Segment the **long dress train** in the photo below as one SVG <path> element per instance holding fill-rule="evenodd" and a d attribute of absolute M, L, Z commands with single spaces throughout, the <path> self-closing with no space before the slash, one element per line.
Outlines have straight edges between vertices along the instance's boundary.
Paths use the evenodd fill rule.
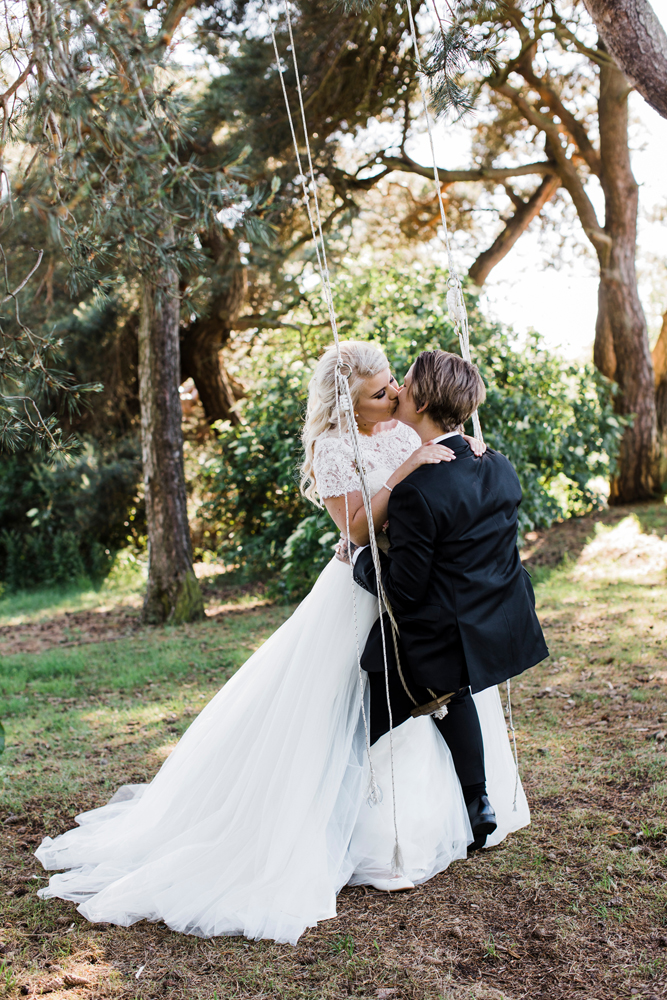
<path fill-rule="evenodd" d="M 173 930 L 205 936 L 232 934 L 295 943 L 306 928 L 336 914 L 336 893 L 348 882 L 358 883 L 389 867 L 394 845 L 388 733 L 371 750 L 383 798 L 379 805 L 367 805 L 368 780 L 352 602 L 354 585 L 361 649 L 377 613 L 377 600 L 351 583 L 349 567 L 333 559 L 297 610 L 223 687 L 191 725 L 150 785 L 122 787 L 106 806 L 77 816 L 79 826 L 52 840 L 46 837 L 36 854 L 46 869 L 70 869 L 54 876 L 40 894 L 74 900 L 86 919 L 128 925 L 140 919 L 164 920 Z M 399 836 L 408 877 L 422 882 L 464 855 L 472 834 L 449 751 L 429 717 L 407 722 L 394 733 L 395 787 Z M 528 807 L 520 784 L 514 812 L 514 767 L 497 689 L 476 696 L 485 744 L 489 794 L 500 822 L 491 844 L 529 822 Z"/>

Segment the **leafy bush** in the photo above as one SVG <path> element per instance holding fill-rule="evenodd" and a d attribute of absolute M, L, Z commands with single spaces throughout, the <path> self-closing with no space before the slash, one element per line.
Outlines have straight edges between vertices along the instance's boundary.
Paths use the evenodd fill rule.
<path fill-rule="evenodd" d="M 113 453 L 104 455 L 90 448 L 71 466 L 52 468 L 33 455 L 21 454 L 0 459 L 0 577 L 10 591 L 44 585 L 74 582 L 86 576 L 98 585 L 111 568 L 116 552 L 127 545 L 141 545 L 145 530 L 143 501 L 137 496 L 137 486 L 140 475 L 140 459 L 132 445 L 126 442 Z"/>
<path fill-rule="evenodd" d="M 296 476 L 300 453 L 300 435 L 305 403 L 303 366 L 286 364 L 277 359 L 245 402 L 243 427 L 222 426 L 219 439 L 220 451 L 203 469 L 204 489 L 211 498 L 198 512 L 218 540 L 219 552 L 229 563 L 241 565 L 248 576 L 272 576 L 282 563 L 285 542 L 301 519 L 313 508 L 300 497 Z"/>
<path fill-rule="evenodd" d="M 282 554 L 281 581 L 288 595 L 301 595 L 308 591 L 319 574 L 330 560 L 340 534 L 325 511 L 305 517 L 300 521 L 295 530 L 286 541 Z"/>
<path fill-rule="evenodd" d="M 520 511 L 520 531 L 547 526 L 556 518 L 585 513 L 601 502 L 590 480 L 608 476 L 623 428 L 613 412 L 611 385 L 590 365 L 569 364 L 544 349 L 536 333 L 524 345 L 481 315 L 476 298 L 469 303 L 474 357 L 488 386 L 488 396 L 480 415 L 487 443 L 507 455 L 517 470 L 525 495 Z M 324 513 L 317 513 L 298 493 L 298 468 L 301 458 L 300 435 L 311 368 L 302 361 L 303 343 L 298 350 L 286 350 L 265 369 L 245 404 L 243 427 L 225 429 L 220 438 L 221 452 L 206 466 L 211 500 L 204 514 L 221 533 L 220 554 L 243 567 L 249 575 L 267 578 L 279 572 L 289 594 L 304 594 L 330 556 L 332 523 Z M 441 271 L 406 267 L 339 277 L 335 289 L 342 337 L 373 340 L 383 347 L 400 380 L 419 351 L 436 348 L 458 351 L 458 341 L 444 305 L 445 283 Z M 315 359 L 328 342 L 320 336 L 305 345 Z M 310 311 L 317 318 L 317 304 Z"/>
<path fill-rule="evenodd" d="M 490 446 L 506 455 L 517 470 L 524 496 L 519 512 L 520 531 L 546 527 L 558 518 L 584 514 L 600 505 L 601 498 L 592 479 L 609 477 L 623 430 L 622 419 L 614 415 L 611 384 L 591 365 L 567 364 L 557 356 L 544 350 L 536 333 L 521 350 L 504 334 L 497 334 L 476 351 L 476 360 L 487 385 L 487 399 L 480 412 L 485 439 Z"/>

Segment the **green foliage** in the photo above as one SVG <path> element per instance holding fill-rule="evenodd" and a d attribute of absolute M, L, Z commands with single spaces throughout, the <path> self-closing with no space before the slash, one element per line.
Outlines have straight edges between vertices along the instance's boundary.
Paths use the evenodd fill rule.
<path fill-rule="evenodd" d="M 224 427 L 220 437 L 221 455 L 208 463 L 204 470 L 204 486 L 213 498 L 202 509 L 201 513 L 219 539 L 219 549 L 224 558 L 240 564 L 249 575 L 273 574 L 280 565 L 285 542 L 307 510 L 298 490 L 297 471 L 300 454 L 300 436 L 305 401 L 304 370 L 299 363 L 290 365 L 278 360 L 265 374 L 247 400 L 244 411 L 244 425 L 236 428 Z"/>
<path fill-rule="evenodd" d="M 591 480 L 608 475 L 622 430 L 621 421 L 613 413 L 610 385 L 590 366 L 570 365 L 544 350 L 536 333 L 524 345 L 484 318 L 474 297 L 469 299 L 474 355 L 489 389 L 481 417 L 487 443 L 507 455 L 516 467 L 525 494 L 520 513 L 520 531 L 547 526 L 556 518 L 585 513 L 601 502 Z M 326 344 L 318 318 L 321 307 L 315 293 L 308 299 L 312 321 L 299 340 L 259 374 L 259 380 L 244 409 L 244 426 L 226 430 L 221 439 L 222 455 L 209 461 L 207 489 L 216 497 L 206 508 L 210 526 L 218 525 L 221 554 L 240 564 L 249 575 L 269 578 L 278 571 L 289 595 L 304 594 L 330 555 L 332 524 L 299 495 L 300 436 L 310 369 L 298 356 L 305 350 L 315 358 Z M 342 336 L 351 339 L 372 339 L 382 346 L 400 380 L 419 351 L 437 347 L 457 351 L 457 339 L 445 309 L 445 276 L 435 268 L 399 266 L 381 271 L 372 269 L 358 275 L 340 272 L 334 288 Z"/>
<path fill-rule="evenodd" d="M 62 585 L 88 577 L 96 584 L 100 584 L 111 568 L 116 552 L 128 545 L 140 546 L 145 532 L 143 503 L 137 494 L 137 481 L 139 477 L 139 456 L 128 441 L 113 452 L 105 455 L 90 449 L 71 466 L 54 468 L 26 454 L 0 459 L 0 576 L 10 592 L 42 585 Z"/>
<path fill-rule="evenodd" d="M 18 277 L 12 289 L 4 250 L 0 245 L 0 258 L 4 267 L 4 295 L 0 300 L 0 449 L 8 453 L 27 448 L 37 448 L 53 458 L 74 452 L 77 442 L 73 436 L 64 434 L 56 411 L 67 411 L 70 417 L 79 411 L 82 403 L 90 393 L 100 392 L 101 386 L 95 382 L 80 382 L 71 374 L 59 368 L 62 340 L 51 329 L 38 334 L 26 326 L 21 317 L 19 306 L 19 292 L 38 270 L 44 253 L 39 252 L 36 260 L 25 264 L 26 274 Z M 6 208 L 0 209 L 0 221 Z"/>
<path fill-rule="evenodd" d="M 498 49 L 503 39 L 502 27 L 507 19 L 507 4 L 502 0 L 458 0 L 450 22 L 445 26 L 441 20 L 440 30 L 434 34 L 425 72 L 431 79 L 432 103 L 437 115 L 451 112 L 457 120 L 474 109 L 478 92 L 470 79 L 472 73 L 490 74 L 499 72 Z"/>
<path fill-rule="evenodd" d="M 325 511 L 305 517 L 300 521 L 295 530 L 286 541 L 282 554 L 283 562 L 281 569 L 281 579 L 288 595 L 301 595 L 307 592 L 315 579 L 330 560 L 340 534 Z"/>
<path fill-rule="evenodd" d="M 196 233 L 220 233 L 240 222 L 247 239 L 268 239 L 269 232 L 261 217 L 274 192 L 249 188 L 239 180 L 235 157 L 207 157 L 198 132 L 202 114 L 195 94 L 175 85 L 168 72 L 172 67 L 166 42 L 183 13 L 171 24 L 169 12 L 160 11 L 169 27 L 158 27 L 156 38 L 145 13 L 135 8 L 130 17 L 125 6 L 74 0 L 44 0 L 50 31 L 44 37 L 26 13 L 20 40 L 37 86 L 28 90 L 31 99 L 19 106 L 11 123 L 21 140 L 33 150 L 40 164 L 20 186 L 21 199 L 47 218 L 52 238 L 65 248 L 71 266 L 70 283 L 75 290 L 94 285 L 103 293 L 124 275 L 153 274 L 164 267 L 174 267 L 183 273 L 208 265 Z"/>
<path fill-rule="evenodd" d="M 484 344 L 476 353 L 476 359 L 487 384 L 488 394 L 481 415 L 486 441 L 510 459 L 518 472 L 524 495 L 520 511 L 520 531 L 547 526 L 557 518 L 581 515 L 599 506 L 600 498 L 593 480 L 600 477 L 607 479 L 615 467 L 615 457 L 626 420 L 613 413 L 612 385 L 591 365 L 568 364 L 544 349 L 537 334 L 533 334 L 521 350 L 505 335 L 501 334 Z"/>

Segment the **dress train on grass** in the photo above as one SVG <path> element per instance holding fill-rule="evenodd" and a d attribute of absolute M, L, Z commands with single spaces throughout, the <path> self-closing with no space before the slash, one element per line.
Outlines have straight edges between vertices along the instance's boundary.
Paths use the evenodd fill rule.
<path fill-rule="evenodd" d="M 202 936 L 237 935 L 295 943 L 306 928 L 336 915 L 336 895 L 346 883 L 359 884 L 390 868 L 394 842 L 388 733 L 371 750 L 382 797 L 380 805 L 368 806 L 369 767 L 366 760 L 349 566 L 333 559 L 302 604 L 225 685 L 197 717 L 150 784 L 122 786 L 106 806 L 77 816 L 78 827 L 42 843 L 35 855 L 47 870 L 69 869 L 53 876 L 39 895 L 73 900 L 88 921 L 129 925 L 141 919 L 162 920 L 173 930 Z M 408 721 L 394 731 L 395 784 L 398 831 L 408 879 L 422 883 L 465 854 L 472 837 L 463 798 L 448 749 L 429 717 Z M 515 771 L 498 692 L 494 688 L 475 696 L 484 738 L 489 796 L 500 821 L 490 845 L 529 822 L 528 806 L 519 782 L 517 809 L 513 810 Z M 377 600 L 354 584 L 360 648 L 377 616 Z"/>

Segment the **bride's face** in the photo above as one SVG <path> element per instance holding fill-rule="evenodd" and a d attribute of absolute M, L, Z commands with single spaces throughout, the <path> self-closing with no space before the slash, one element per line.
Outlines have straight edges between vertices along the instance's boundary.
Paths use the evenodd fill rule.
<path fill-rule="evenodd" d="M 361 388 L 355 410 L 355 415 L 360 429 L 368 431 L 374 424 L 392 420 L 398 403 L 398 384 L 388 368 L 382 372 L 365 380 Z"/>

